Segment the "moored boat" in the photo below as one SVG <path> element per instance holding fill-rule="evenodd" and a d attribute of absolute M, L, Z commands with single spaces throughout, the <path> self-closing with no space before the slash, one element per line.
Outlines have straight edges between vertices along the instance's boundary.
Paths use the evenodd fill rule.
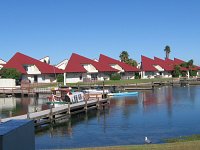
<path fill-rule="evenodd" d="M 108 93 L 107 96 L 134 96 L 138 95 L 138 92 L 123 92 L 119 93 Z"/>
<path fill-rule="evenodd" d="M 90 94 L 108 94 L 109 92 L 109 90 L 107 89 L 102 90 L 100 89 L 87 89 L 82 91 L 85 93 Z"/>
<path fill-rule="evenodd" d="M 66 88 L 68 89 L 64 88 L 59 88 L 57 89 L 52 89 L 52 94 L 49 98 L 48 96 L 48 100 L 47 104 L 55 105 L 56 104 L 61 105 L 70 103 L 71 104 L 80 102 L 84 101 L 84 93 L 82 92 L 71 92 L 70 89 Z"/>

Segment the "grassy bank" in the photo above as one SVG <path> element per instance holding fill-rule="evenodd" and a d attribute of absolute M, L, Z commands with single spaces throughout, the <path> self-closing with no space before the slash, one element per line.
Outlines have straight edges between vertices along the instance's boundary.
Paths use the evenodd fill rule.
<path fill-rule="evenodd" d="M 88 148 L 80 148 L 79 150 L 113 150 L 199 150 L 200 148 L 200 135 L 193 135 L 189 136 L 182 136 L 182 137 L 166 139 L 165 142 L 168 142 L 164 144 L 151 144 L 137 145 L 119 146 L 102 147 Z M 79 149 L 75 149 L 73 150 L 77 150 Z"/>
<path fill-rule="evenodd" d="M 198 140 L 196 141 L 180 142 L 172 143 L 162 144 L 158 144 L 142 145 L 126 146 L 119 146 L 107 147 L 91 148 L 83 148 L 79 150 L 95 150 L 93 149 L 98 150 L 199 150 L 200 148 L 200 141 Z"/>
<path fill-rule="evenodd" d="M 104 84 L 107 85 L 118 85 L 133 84 L 145 83 L 158 82 L 165 82 L 172 81 L 172 78 L 157 78 L 153 79 L 137 79 L 121 80 L 108 80 L 104 81 Z M 70 86 L 86 85 L 103 85 L 103 81 L 99 81 L 97 82 L 87 82 L 71 83 L 66 84 Z"/>

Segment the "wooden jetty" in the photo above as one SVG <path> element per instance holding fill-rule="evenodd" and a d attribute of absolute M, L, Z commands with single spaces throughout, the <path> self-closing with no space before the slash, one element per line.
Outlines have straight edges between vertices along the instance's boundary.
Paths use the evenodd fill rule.
<path fill-rule="evenodd" d="M 29 119 L 34 120 L 35 124 L 35 127 L 40 126 L 46 124 L 55 123 L 60 120 L 64 119 L 68 119 L 72 116 L 70 115 L 76 114 L 82 112 L 87 112 L 87 110 L 96 109 L 103 109 L 110 104 L 109 99 L 104 99 L 99 97 L 101 96 L 99 94 L 95 96 L 97 97 L 91 96 L 93 97 L 87 97 L 87 100 L 85 100 L 82 102 L 71 104 L 70 103 L 63 105 L 59 107 L 55 107 L 55 108 L 52 107 L 49 109 L 37 112 L 29 113 L 23 115 L 17 116 L 1 119 L 1 122 L 5 122 L 14 119 Z"/>

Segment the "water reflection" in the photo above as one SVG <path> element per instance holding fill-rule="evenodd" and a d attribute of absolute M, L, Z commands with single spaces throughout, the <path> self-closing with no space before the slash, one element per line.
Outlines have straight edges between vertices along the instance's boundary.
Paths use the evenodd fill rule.
<path fill-rule="evenodd" d="M 15 116 L 20 115 L 26 114 L 28 112 L 32 113 L 33 112 L 44 110 L 49 108 L 48 104 L 47 106 L 46 103 L 46 99 L 30 97 L 20 97 L 22 98 L 14 97 L 7 97 L 3 98 L 0 98 L 0 117 L 3 118 Z"/>
<path fill-rule="evenodd" d="M 128 97 L 114 98 L 110 99 L 110 106 L 108 109 L 99 111 L 95 110 L 73 116 L 70 121 L 64 121 L 51 127 L 49 130 L 45 130 L 36 133 L 36 149 L 49 149 L 70 148 L 89 147 L 104 146 L 119 145 L 142 144 L 145 136 L 150 137 L 153 143 L 161 143 L 163 139 L 173 137 L 195 134 L 200 134 L 200 120 L 198 119 L 200 112 L 200 86 L 190 86 L 188 87 L 164 87 L 156 89 L 152 91 L 141 91 L 137 97 Z M 31 110 L 36 111 L 34 107 L 42 107 L 39 109 L 45 109 L 49 107 L 45 105 L 46 101 L 45 96 L 37 99 L 31 98 L 15 98 L 9 102 L 1 101 L 1 115 L 6 116 L 10 116 L 9 111 L 12 111 L 12 115 L 24 113 Z M 12 105 L 4 103 L 11 103 Z"/>

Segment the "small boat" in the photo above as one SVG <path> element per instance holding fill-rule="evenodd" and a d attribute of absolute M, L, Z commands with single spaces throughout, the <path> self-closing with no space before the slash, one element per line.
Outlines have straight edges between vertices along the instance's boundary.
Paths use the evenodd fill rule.
<path fill-rule="evenodd" d="M 109 90 L 107 89 L 102 90 L 100 89 L 87 89 L 82 91 L 85 93 L 90 94 L 108 94 L 109 92 Z"/>
<path fill-rule="evenodd" d="M 55 105 L 55 104 L 57 105 L 61 105 L 70 103 L 71 104 L 80 102 L 84 101 L 84 93 L 82 92 L 71 92 L 70 89 L 59 88 L 57 89 L 52 89 L 51 92 L 52 90 L 52 94 L 49 98 L 48 96 L 48 100 L 47 104 Z"/>
<path fill-rule="evenodd" d="M 133 96 L 138 95 L 138 92 L 123 92 L 119 93 L 108 93 L 107 96 Z"/>

